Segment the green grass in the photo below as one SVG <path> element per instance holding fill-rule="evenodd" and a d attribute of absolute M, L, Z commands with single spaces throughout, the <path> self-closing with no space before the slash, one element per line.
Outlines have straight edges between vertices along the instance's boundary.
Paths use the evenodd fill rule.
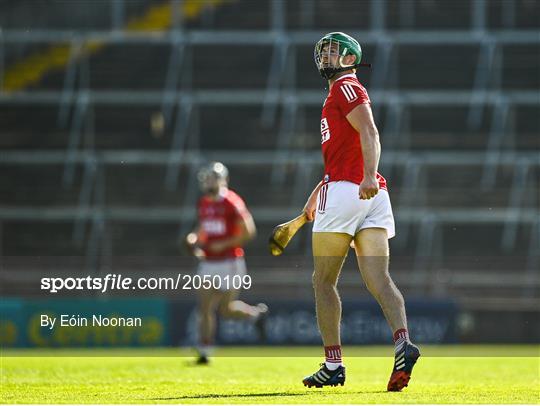
<path fill-rule="evenodd" d="M 289 347 L 272 349 L 248 348 L 244 350 L 222 349 L 209 366 L 193 366 L 193 357 L 178 357 L 178 351 L 170 349 L 119 350 L 22 350 L 4 351 L 1 360 L 0 403 L 278 403 L 462 403 L 540 403 L 540 364 L 537 347 L 504 347 L 503 351 L 493 351 L 493 347 L 426 347 L 417 365 L 409 387 L 400 393 L 387 393 L 385 389 L 392 363 L 392 358 L 378 356 L 389 352 L 392 348 L 362 348 L 356 349 L 346 348 L 347 381 L 344 387 L 316 389 L 303 388 L 301 378 L 316 370 L 321 358 L 300 355 L 311 355 L 314 351 Z M 504 357 L 476 355 L 503 354 L 513 355 Z M 240 350 L 245 357 L 237 357 Z"/>

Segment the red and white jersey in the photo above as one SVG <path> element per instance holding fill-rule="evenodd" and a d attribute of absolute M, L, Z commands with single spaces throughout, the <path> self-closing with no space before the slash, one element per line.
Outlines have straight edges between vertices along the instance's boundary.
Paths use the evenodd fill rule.
<path fill-rule="evenodd" d="M 217 200 L 213 200 L 206 196 L 200 198 L 197 206 L 200 229 L 199 236 L 203 245 L 203 249 L 207 259 L 217 259 L 241 257 L 245 254 L 241 246 L 232 247 L 222 252 L 211 252 L 204 249 L 204 245 L 211 242 L 228 238 L 238 235 L 239 231 L 237 224 L 238 220 L 244 217 L 249 213 L 245 204 L 241 197 L 230 189 L 224 189 L 225 192 L 219 196 Z"/>
<path fill-rule="evenodd" d="M 364 163 L 359 135 L 349 122 L 346 117 L 355 107 L 361 104 L 370 104 L 370 100 L 366 90 L 360 83 L 354 74 L 347 74 L 337 79 L 333 84 L 323 106 L 321 121 L 321 142 L 325 168 L 324 183 L 343 180 L 352 182 L 359 185 L 363 179 Z M 377 177 L 380 189 L 386 189 L 386 180 L 377 172 Z"/>

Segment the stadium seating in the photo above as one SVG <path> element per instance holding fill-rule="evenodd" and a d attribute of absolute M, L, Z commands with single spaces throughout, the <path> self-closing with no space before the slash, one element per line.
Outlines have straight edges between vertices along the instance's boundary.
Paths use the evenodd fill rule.
<path fill-rule="evenodd" d="M 383 147 L 381 170 L 388 179 L 398 227 L 403 230 L 392 243 L 394 254 L 405 259 L 393 264 L 399 273 L 418 267 L 422 256 L 442 257 L 439 268 L 485 272 L 490 266 L 484 261 L 452 262 L 452 258 L 486 258 L 506 248 L 515 258 L 538 256 L 530 240 L 535 233 L 538 198 L 530 195 L 537 189 L 540 170 L 538 155 L 540 127 L 537 92 L 540 87 L 539 39 L 523 40 L 535 28 L 540 7 L 516 0 L 514 22 L 504 19 L 504 2 L 490 2 L 485 15 L 486 30 L 479 29 L 472 1 L 388 1 L 386 9 L 373 0 L 359 13 L 357 2 L 344 2 L 339 11 L 324 0 L 279 2 L 242 0 L 209 7 L 185 22 L 183 37 L 152 33 L 138 37 L 111 37 L 111 10 L 77 1 L 77 12 L 59 5 L 43 11 L 31 24 L 33 29 L 79 30 L 91 35 L 102 33 L 100 46 L 61 66 L 51 64 L 45 75 L 16 92 L 0 92 L 0 169 L 2 248 L 3 255 L 101 255 L 100 247 L 107 246 L 113 256 L 146 255 L 170 257 L 182 254 L 177 239 L 193 225 L 196 194 L 195 168 L 207 159 L 221 159 L 230 169 L 232 187 L 244 197 L 256 216 L 259 237 L 246 248 L 250 257 L 266 259 L 266 238 L 275 225 L 300 211 L 305 197 L 321 176 L 319 120 L 326 87 L 313 65 L 313 42 L 323 33 L 337 28 L 361 34 L 365 60 L 374 64 L 371 70 L 361 70 L 358 75 L 369 91 Z M 72 44 L 70 35 L 54 40 L 25 40 L 17 16 L 34 3 L 27 1 L 1 3 L 0 23 L 6 30 L 4 50 L 5 71 L 52 46 Z M 291 244 L 290 255 L 308 258 L 310 239 L 306 229 Z M 125 20 L 145 14 L 151 1 L 125 1 Z M 517 27 L 524 37 L 498 37 L 502 29 Z M 492 62 L 482 63 L 488 42 L 495 45 Z M 514 272 L 525 272 L 531 261 L 514 261 Z M 254 259 L 253 272 L 263 271 L 268 264 Z M 429 42 L 415 35 L 436 30 Z M 406 287 L 421 291 L 426 285 Z M 377 14 L 386 11 L 377 26 Z"/>

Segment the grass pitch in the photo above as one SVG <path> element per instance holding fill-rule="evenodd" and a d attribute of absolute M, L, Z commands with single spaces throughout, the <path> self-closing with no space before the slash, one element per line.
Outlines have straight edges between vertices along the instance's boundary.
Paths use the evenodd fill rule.
<path fill-rule="evenodd" d="M 540 403 L 540 360 L 537 347 L 505 347 L 505 357 L 490 356 L 492 347 L 432 347 L 422 346 L 423 354 L 416 366 L 409 387 L 400 393 L 388 393 L 385 389 L 393 362 L 391 357 L 381 357 L 382 353 L 391 354 L 392 348 L 364 348 L 359 352 L 345 346 L 347 380 L 344 387 L 314 389 L 304 388 L 301 382 L 303 377 L 317 370 L 321 357 L 303 356 L 314 352 L 292 347 L 266 349 L 262 348 L 222 349 L 208 366 L 194 366 L 193 357 L 179 356 L 178 350 L 167 349 L 113 350 L 4 350 L 1 359 L 0 403 L 268 403 L 327 403 L 484 403 Z"/>

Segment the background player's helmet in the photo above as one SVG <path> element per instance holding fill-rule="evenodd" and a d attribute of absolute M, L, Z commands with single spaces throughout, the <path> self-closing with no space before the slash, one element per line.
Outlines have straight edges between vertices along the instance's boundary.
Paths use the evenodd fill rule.
<path fill-rule="evenodd" d="M 198 179 L 200 188 L 203 193 L 216 194 L 219 192 L 220 187 L 227 186 L 228 182 L 228 170 L 225 165 L 219 162 L 212 162 L 200 169 L 198 173 Z"/>
<path fill-rule="evenodd" d="M 336 73 L 353 68 L 361 62 L 362 52 L 360 44 L 353 38 L 347 34 L 340 32 L 333 32 L 327 34 L 320 39 L 315 46 L 314 53 L 315 63 L 322 77 L 326 79 L 331 79 Z M 354 55 L 356 58 L 352 65 L 345 65 L 343 62 L 344 57 L 348 55 Z M 332 65 L 330 59 L 330 55 L 339 55 L 336 65 Z"/>

